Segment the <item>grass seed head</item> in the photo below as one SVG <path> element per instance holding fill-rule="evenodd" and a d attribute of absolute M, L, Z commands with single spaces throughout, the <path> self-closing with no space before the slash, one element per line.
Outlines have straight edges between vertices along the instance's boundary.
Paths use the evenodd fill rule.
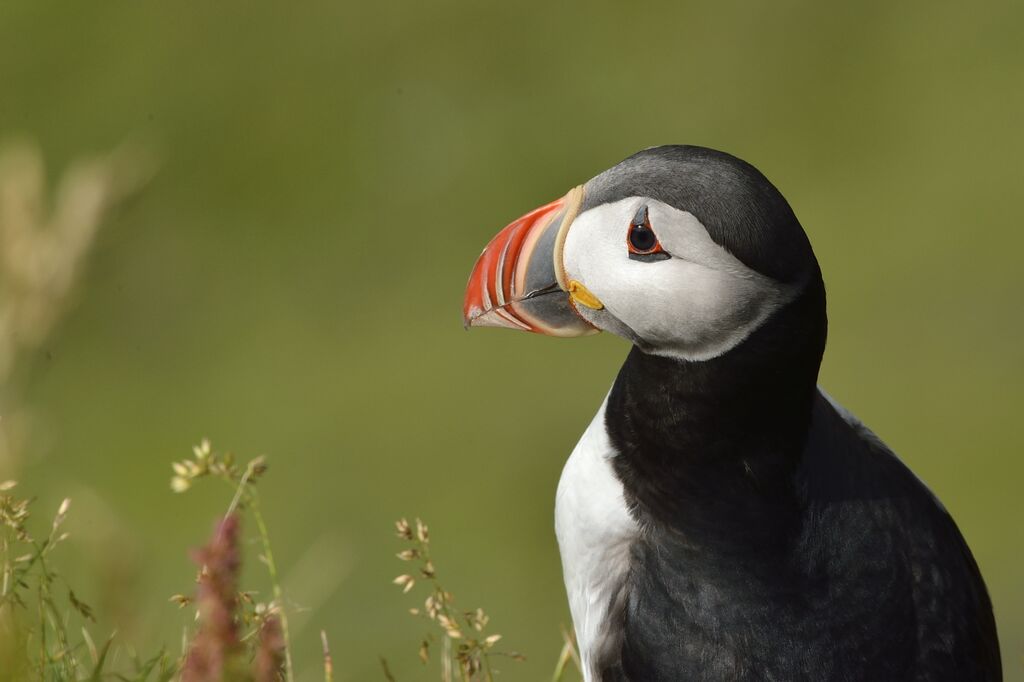
<path fill-rule="evenodd" d="M 395 522 L 396 532 L 397 536 L 403 539 L 412 540 L 413 537 L 409 522 L 404 518 L 403 518 Z"/>
<path fill-rule="evenodd" d="M 180 594 L 174 594 L 169 598 L 169 602 L 177 604 L 180 608 L 184 608 L 193 602 L 192 598 L 188 596 Z"/>
<path fill-rule="evenodd" d="M 193 447 L 193 452 L 197 461 L 204 461 L 209 459 L 212 452 L 212 448 L 209 439 L 203 438 L 199 444 Z"/>
<path fill-rule="evenodd" d="M 410 575 L 404 574 L 396 577 L 393 581 L 394 584 L 399 585 L 403 587 L 403 593 L 408 593 L 412 589 L 415 584 L 415 580 Z"/>

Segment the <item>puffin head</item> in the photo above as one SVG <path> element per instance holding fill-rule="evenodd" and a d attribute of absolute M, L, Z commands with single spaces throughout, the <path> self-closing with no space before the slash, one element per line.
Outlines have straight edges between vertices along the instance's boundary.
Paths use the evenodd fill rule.
<path fill-rule="evenodd" d="M 739 345 L 794 299 L 822 287 L 820 270 L 804 231 L 781 193 L 753 166 L 731 155 L 702 147 L 673 145 L 651 148 L 637 153 L 556 200 L 523 216 L 499 232 L 483 251 L 472 272 L 464 298 L 465 325 L 506 327 L 557 336 L 579 336 L 605 330 L 626 338 L 644 353 L 700 362 L 721 356 Z"/>

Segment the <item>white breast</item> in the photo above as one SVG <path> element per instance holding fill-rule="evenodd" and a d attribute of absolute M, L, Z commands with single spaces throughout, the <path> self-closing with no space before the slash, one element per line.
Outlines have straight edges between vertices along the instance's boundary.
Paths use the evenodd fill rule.
<path fill-rule="evenodd" d="M 562 560 L 564 577 L 586 681 L 591 682 L 597 679 L 595 668 L 600 648 L 617 635 L 608 627 L 608 612 L 612 601 L 618 594 L 628 568 L 630 546 L 638 527 L 626 508 L 621 484 L 613 472 L 611 460 L 616 455 L 605 428 L 606 399 L 565 465 L 557 489 L 555 526 Z"/>

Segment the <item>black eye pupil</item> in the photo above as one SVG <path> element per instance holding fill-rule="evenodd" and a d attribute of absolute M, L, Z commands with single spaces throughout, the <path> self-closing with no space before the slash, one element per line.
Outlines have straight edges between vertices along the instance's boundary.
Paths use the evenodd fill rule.
<path fill-rule="evenodd" d="M 637 251 L 642 252 L 649 251 L 655 247 L 657 240 L 652 230 L 645 225 L 632 225 L 629 236 L 630 243 Z"/>

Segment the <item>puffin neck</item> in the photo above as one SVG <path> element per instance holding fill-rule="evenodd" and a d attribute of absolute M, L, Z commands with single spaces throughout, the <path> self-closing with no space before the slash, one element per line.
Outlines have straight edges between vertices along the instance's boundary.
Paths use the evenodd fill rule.
<path fill-rule="evenodd" d="M 801 293 L 737 347 L 711 361 L 691 362 L 647 354 L 633 347 L 610 393 L 605 425 L 618 454 L 613 463 L 635 517 L 646 527 L 673 530 L 684 544 L 709 557 L 716 551 L 730 555 L 755 550 L 760 553 L 784 551 L 798 529 L 800 508 L 794 477 L 806 438 L 827 327 L 821 274 L 817 272 Z"/>

